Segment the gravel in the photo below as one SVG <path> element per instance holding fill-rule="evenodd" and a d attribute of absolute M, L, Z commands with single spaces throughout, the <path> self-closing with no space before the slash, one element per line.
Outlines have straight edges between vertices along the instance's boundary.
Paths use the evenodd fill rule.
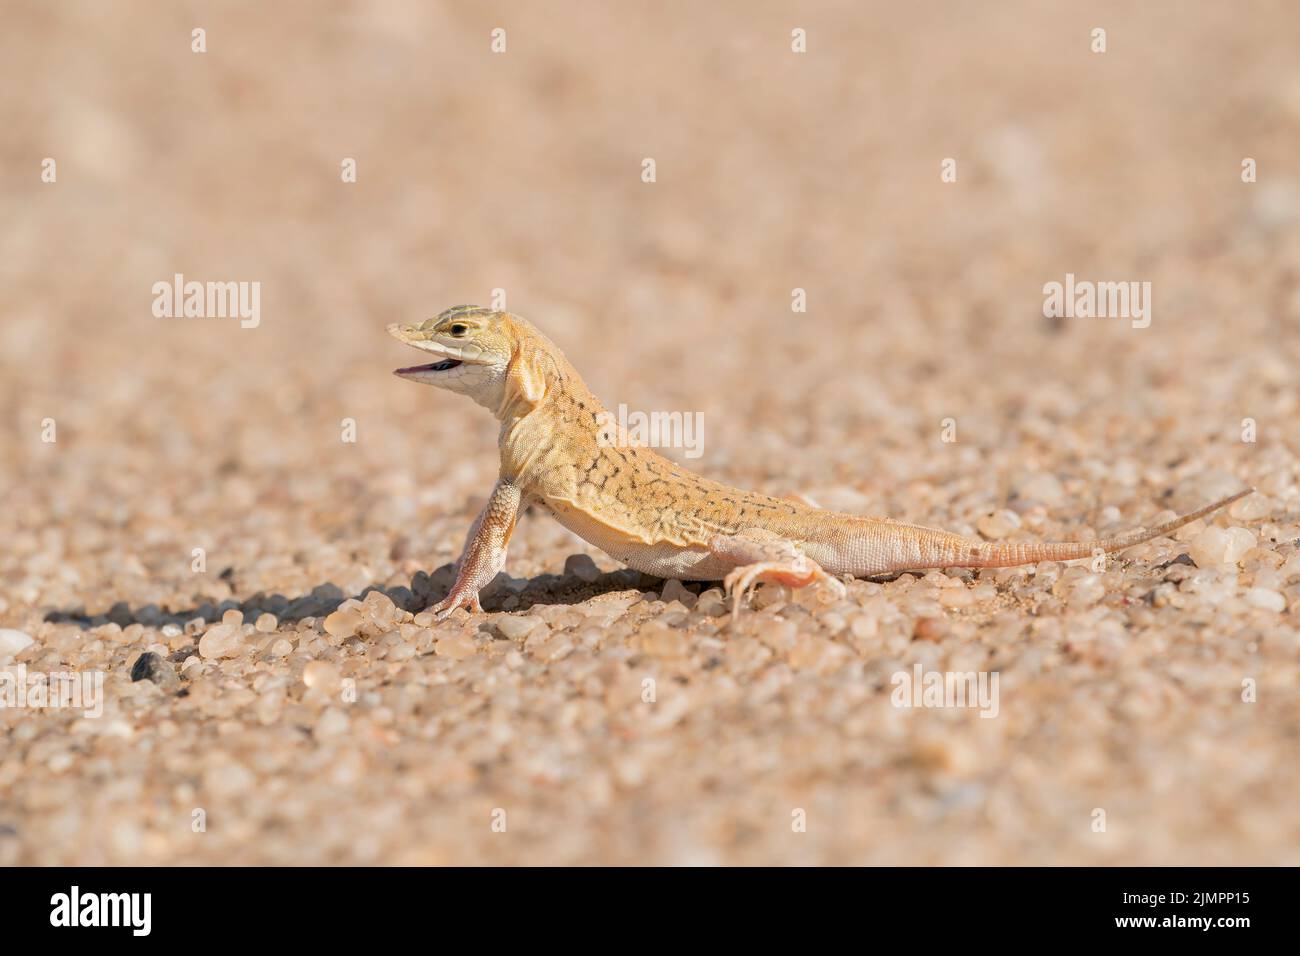
<path fill-rule="evenodd" d="M 745 864 L 1299 864 L 1300 588 L 1300 285 L 1300 86 L 1291 9 L 1256 18 L 1208 5 L 1108 10 L 1110 53 L 1088 52 L 1090 22 L 1029 1 L 941 15 L 902 7 L 800 11 L 718 5 L 675 19 L 653 5 L 511 10 L 507 54 L 488 53 L 489 17 L 434 7 L 225 11 L 197 56 L 183 11 L 119 15 L 96 4 L 16 4 L 0 37 L 8 177 L 0 337 L 0 672 L 103 675 L 102 716 L 52 706 L 0 707 L 0 864 L 594 863 Z M 733 484 L 1004 541 L 1086 538 L 1154 524 L 1248 483 L 1259 489 L 1230 510 L 1110 560 L 850 582 L 847 595 L 765 586 L 735 620 L 716 585 L 654 580 L 621 568 L 535 511 L 520 519 L 506 570 L 483 595 L 485 613 L 436 622 L 424 610 L 450 587 L 453 561 L 496 476 L 496 426 L 479 407 L 388 374 L 409 359 L 382 329 L 498 290 L 557 341 L 610 406 L 702 413 L 705 445 L 688 466 Z M 262 281 L 262 323 L 152 317 L 148 289 L 179 271 L 194 279 Z M 1154 284 L 1154 321 L 1042 318 L 1042 286 L 1067 274 Z M 996 707 L 895 706 L 902 682 L 929 674 L 997 677 Z M 792 26 L 809 29 L 809 53 L 789 53 Z M 41 156 L 59 159 L 57 184 L 39 182 Z M 1259 159 L 1260 182 L 1240 182 L 1242 156 Z M 338 181 L 344 156 L 358 157 L 358 183 Z M 958 182 L 939 182 L 945 156 L 958 158 Z M 791 289 L 807 290 L 808 312 L 791 313 Z M 644 156 L 658 159 L 657 182 L 640 181 Z"/>

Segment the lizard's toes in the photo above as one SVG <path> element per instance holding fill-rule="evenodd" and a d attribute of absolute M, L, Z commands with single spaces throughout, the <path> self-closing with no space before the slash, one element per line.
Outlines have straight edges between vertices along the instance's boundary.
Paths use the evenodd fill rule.
<path fill-rule="evenodd" d="M 732 616 L 738 616 L 742 602 L 750 598 L 760 582 L 763 572 L 762 566 L 754 565 L 746 567 L 739 568 L 730 573 L 724 585 L 730 582 L 731 586 L 732 606 Z"/>
<path fill-rule="evenodd" d="M 724 596 L 730 596 L 733 592 L 736 581 L 745 574 L 745 567 L 738 567 L 729 572 L 723 579 L 723 586 Z"/>
<path fill-rule="evenodd" d="M 733 616 L 738 612 L 742 600 L 750 596 L 759 584 L 766 581 L 783 584 L 792 588 L 805 587 L 815 582 L 827 582 L 841 599 L 847 595 L 847 589 L 844 583 L 801 554 L 789 561 L 765 561 L 739 567 L 731 571 L 724 580 L 724 590 L 732 594 Z"/>
<path fill-rule="evenodd" d="M 470 613 L 482 613 L 482 608 L 477 594 L 458 594 L 453 592 L 441 601 L 429 608 L 429 612 L 434 616 L 435 621 L 443 621 L 449 618 L 457 608 L 464 607 Z"/>

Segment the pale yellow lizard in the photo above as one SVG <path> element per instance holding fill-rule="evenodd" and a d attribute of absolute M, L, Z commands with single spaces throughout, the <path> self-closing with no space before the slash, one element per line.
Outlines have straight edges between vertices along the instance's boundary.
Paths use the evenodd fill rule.
<path fill-rule="evenodd" d="M 736 489 L 696 475 L 646 447 L 620 447 L 612 442 L 604 408 L 560 350 L 528 322 L 513 314 L 475 306 L 458 306 L 418 325 L 391 324 L 387 330 L 402 342 L 434 355 L 436 362 L 395 370 L 401 377 L 466 395 L 493 413 L 500 423 L 500 475 L 486 506 L 471 527 L 450 594 L 431 609 L 440 620 L 460 607 L 480 612 L 479 591 L 501 571 L 519 511 L 530 503 L 547 510 L 565 527 L 627 566 L 654 576 L 684 580 L 723 580 L 737 610 L 741 597 L 763 580 L 801 586 L 824 580 L 843 592 L 838 576 L 870 577 L 904 570 L 999 567 L 1077 559 L 1121 550 L 1169 533 L 1250 493 L 1250 488 L 1149 530 L 1081 543 L 986 542 L 890 519 L 835 513 L 792 501 Z"/>

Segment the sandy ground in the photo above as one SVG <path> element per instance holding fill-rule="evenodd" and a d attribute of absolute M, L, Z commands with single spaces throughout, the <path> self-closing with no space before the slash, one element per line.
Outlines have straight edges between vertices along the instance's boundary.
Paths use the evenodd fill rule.
<path fill-rule="evenodd" d="M 1290 3 L 709 4 L 7 3 L 0 38 L 0 495 L 0 661 L 8 675 L 103 674 L 103 716 L 35 705 L 0 708 L 0 864 L 459 863 L 1300 863 L 1300 630 L 1300 403 L 1300 71 L 1297 9 Z M 382 331 L 496 291 L 558 342 L 610 406 L 702 414 L 706 432 L 696 470 L 737 485 L 1003 540 L 1078 539 L 1147 524 L 1249 483 L 1260 491 L 1223 514 L 1111 561 L 852 583 L 847 597 L 767 586 L 737 621 L 711 591 L 628 573 L 538 513 L 524 517 L 484 614 L 434 624 L 421 610 L 444 592 L 467 526 L 495 480 L 495 423 L 470 402 L 390 376 L 412 356 Z M 191 280 L 261 282 L 259 320 L 154 317 L 152 285 L 179 273 Z M 1044 319 L 1043 286 L 1078 279 L 1152 283 L 1149 328 L 1120 317 Z M 998 708 L 895 707 L 895 674 L 998 674 Z M 1090 51 L 1091 28 L 1107 29 L 1107 52 Z M 806 29 L 808 53 L 791 52 L 791 29 Z M 206 28 L 206 53 L 191 52 L 192 28 Z"/>

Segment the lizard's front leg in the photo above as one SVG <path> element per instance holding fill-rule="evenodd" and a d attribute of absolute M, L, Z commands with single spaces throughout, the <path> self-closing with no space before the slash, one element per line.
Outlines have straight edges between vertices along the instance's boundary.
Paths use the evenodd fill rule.
<path fill-rule="evenodd" d="M 457 563 L 457 578 L 447 597 L 429 609 L 438 621 L 445 619 L 458 607 L 464 607 L 473 612 L 482 611 L 477 594 L 504 568 L 508 543 L 515 526 L 522 502 L 521 492 L 514 484 L 503 478 L 497 482 L 488 502 L 471 527 L 462 553 Z"/>
<path fill-rule="evenodd" d="M 753 529 L 733 535 L 718 535 L 711 539 L 708 546 L 713 555 L 731 562 L 737 566 L 724 578 L 724 590 L 732 596 L 732 615 L 738 614 L 741 599 L 763 581 L 779 582 L 792 587 L 804 587 L 818 580 L 831 584 L 842 597 L 846 592 L 844 584 L 827 572 L 814 560 L 806 555 L 798 544 L 771 532 Z"/>

